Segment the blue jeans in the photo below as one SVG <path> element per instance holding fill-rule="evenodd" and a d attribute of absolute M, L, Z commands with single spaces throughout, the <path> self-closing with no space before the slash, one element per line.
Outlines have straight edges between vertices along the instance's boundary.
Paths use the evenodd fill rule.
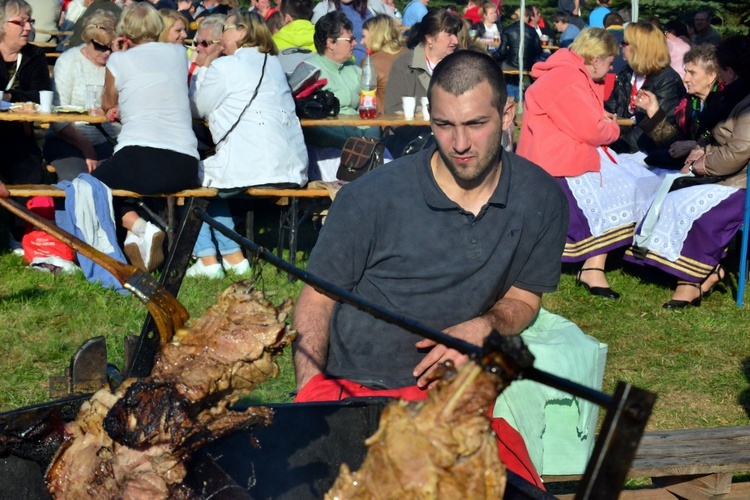
<path fill-rule="evenodd" d="M 212 228 L 207 224 L 203 222 L 193 252 L 196 257 L 206 257 L 216 255 L 217 247 L 220 255 L 225 256 L 240 251 L 240 246 L 236 243 Z M 207 208 L 206 213 L 218 222 L 231 229 L 235 228 L 227 199 L 215 198 L 210 203 Z"/>

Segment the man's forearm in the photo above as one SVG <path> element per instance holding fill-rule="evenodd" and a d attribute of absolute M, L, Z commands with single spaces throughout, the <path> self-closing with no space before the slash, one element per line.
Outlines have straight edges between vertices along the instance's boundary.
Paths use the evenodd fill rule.
<path fill-rule="evenodd" d="M 319 374 L 324 372 L 327 356 L 329 336 L 329 325 L 332 312 L 335 302 L 327 297 L 317 292 L 308 286 L 304 286 L 296 305 L 293 321 L 293 327 L 297 332 L 298 336 L 293 346 L 296 386 L 298 391 L 304 387 L 310 379 Z"/>
<path fill-rule="evenodd" d="M 502 334 L 520 334 L 533 320 L 538 312 L 541 304 L 541 294 L 536 294 L 513 288 L 486 313 L 482 317 L 488 321 L 491 330 L 495 330 Z"/>

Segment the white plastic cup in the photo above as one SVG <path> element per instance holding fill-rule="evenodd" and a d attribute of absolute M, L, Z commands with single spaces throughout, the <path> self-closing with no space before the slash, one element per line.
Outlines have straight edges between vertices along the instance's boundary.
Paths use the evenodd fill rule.
<path fill-rule="evenodd" d="M 53 102 L 54 92 L 50 91 L 39 91 L 40 99 L 40 112 L 47 114 L 52 113 L 52 108 Z"/>
<path fill-rule="evenodd" d="M 85 100 L 85 107 L 89 115 L 96 115 L 101 113 L 101 102 L 103 90 L 103 85 L 98 85 L 90 84 L 86 85 Z"/>
<path fill-rule="evenodd" d="M 424 96 L 425 97 L 421 97 L 421 107 L 423 118 L 424 120 L 428 121 L 430 120 L 429 107 L 429 102 L 428 97 Z"/>
<path fill-rule="evenodd" d="M 409 96 L 403 96 L 402 99 L 402 106 L 405 119 L 413 119 L 415 115 L 416 103 L 416 98 Z"/>
<path fill-rule="evenodd" d="M 546 47 L 548 44 L 549 40 L 549 36 L 547 35 L 543 35 L 542 34 L 541 39 L 542 46 Z"/>

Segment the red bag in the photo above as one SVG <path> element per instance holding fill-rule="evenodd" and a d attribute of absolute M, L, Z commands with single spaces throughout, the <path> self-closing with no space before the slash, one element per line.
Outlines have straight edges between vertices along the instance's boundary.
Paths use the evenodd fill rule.
<path fill-rule="evenodd" d="M 22 239 L 22 247 L 24 251 L 24 259 L 30 263 L 37 258 L 57 257 L 72 262 L 75 258 L 75 252 L 71 248 L 52 236 L 43 231 L 37 229 L 33 226 L 27 223 L 25 233 Z M 30 199 L 26 204 L 27 208 L 34 212 L 38 215 L 54 222 L 55 218 L 55 211 L 53 199 L 50 197 L 44 197 L 38 196 Z"/>

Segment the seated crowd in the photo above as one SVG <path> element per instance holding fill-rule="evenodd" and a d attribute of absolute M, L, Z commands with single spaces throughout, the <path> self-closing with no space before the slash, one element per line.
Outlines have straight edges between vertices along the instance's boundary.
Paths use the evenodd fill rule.
<path fill-rule="evenodd" d="M 570 220 L 563 262 L 583 262 L 577 280 L 592 294 L 616 299 L 620 295 L 609 287 L 604 270 L 608 253 L 626 247 L 625 260 L 665 270 L 679 279 L 674 296 L 664 307 L 696 306 L 727 277 L 719 261 L 739 224 L 746 150 L 740 141 L 744 115 L 738 112 L 750 90 L 747 37 L 736 35 L 721 41 L 703 21 L 707 11 L 696 12 L 693 45 L 683 24 L 672 20 L 663 32 L 657 20 L 627 23 L 603 1 L 597 4 L 590 29 L 572 12 L 558 11 L 545 23 L 536 5 L 517 12 L 505 27 L 499 20 L 500 9 L 493 3 L 471 3 L 462 18 L 448 10 L 407 7 L 409 33 L 403 38 L 396 9 L 378 0 L 324 0 L 313 9 L 310 0 L 286 0 L 277 11 L 258 1 L 249 11 L 210 1 L 180 11 L 154 8 L 150 3 L 95 2 L 75 19 L 74 37 L 55 65 L 51 81 L 42 51 L 28 42 L 34 25 L 31 6 L 23 0 L 2 0 L 0 46 L 7 67 L 0 75 L 6 101 L 39 101 L 39 90 L 54 89 L 56 106 L 82 107 L 87 86 L 103 86 L 102 108 L 110 122 L 95 128 L 82 122 L 52 124 L 40 149 L 27 125 L 1 124 L 5 151 L 1 175 L 8 184 L 41 183 L 41 164 L 52 164 L 59 179 L 69 181 L 89 173 L 111 188 L 129 189 L 144 194 L 163 193 L 201 185 L 220 189 L 208 212 L 233 228 L 227 200 L 250 186 L 303 186 L 308 181 L 309 151 L 320 146 L 341 149 L 349 137 L 381 137 L 381 127 L 301 127 L 287 80 L 287 52 L 294 49 L 327 80 L 324 87 L 338 98 L 341 115 L 357 114 L 364 52 L 368 48 L 377 77 L 377 104 L 379 113 L 401 113 L 402 96 L 425 97 L 434 68 L 446 56 L 462 48 L 488 52 L 504 69 L 530 68 L 518 152 L 555 176 L 570 202 Z M 115 208 L 125 230 L 123 246 L 131 261 L 149 271 L 160 265 L 163 234 L 137 207 L 117 202 Z M 235 244 L 204 226 L 194 252 L 197 261 L 187 274 L 222 277 L 225 270 L 246 273 L 250 267 Z M 656 194 L 678 172 L 719 178 L 716 183 L 671 190 L 665 197 Z M 550 51 L 541 45 L 553 34 L 547 24 L 557 29 L 560 50 Z M 394 133 L 409 139 L 427 131 L 425 127 L 403 127 Z M 505 77 L 510 96 L 518 97 L 519 75 Z M 521 35 L 525 41 L 524 61 L 518 60 Z M 632 125 L 618 126 L 617 119 L 632 119 Z M 705 228 L 719 225 L 725 230 L 720 234 Z M 189 32 L 194 38 L 184 47 Z"/>
<path fill-rule="evenodd" d="M 84 179 L 150 196 L 202 186 L 218 190 L 206 211 L 219 222 L 234 228 L 228 200 L 253 187 L 303 187 L 311 180 L 315 147 L 341 149 L 350 137 L 382 137 L 381 127 L 305 127 L 298 116 L 286 62 L 299 56 L 326 81 L 320 83 L 338 99 L 341 115 L 357 115 L 366 48 L 376 72 L 378 112 L 403 114 L 402 97 L 430 98 L 430 127 L 402 127 L 392 137 L 432 133 L 435 141 L 410 158 L 386 141 L 394 161 L 339 191 L 307 269 L 376 303 L 414 308 L 401 311 L 456 337 L 479 344 L 492 330 L 513 335 L 531 327 L 539 313 L 543 294 L 556 289 L 561 262 L 580 263 L 575 281 L 593 296 L 618 300 L 605 275 L 610 254 L 673 275 L 677 286 L 665 309 L 695 307 L 725 283 L 727 272 L 720 264 L 742 222 L 750 147 L 750 36 L 715 37 L 705 11 L 696 12 L 693 41 L 677 22 L 663 30 L 656 21 L 627 23 L 600 0 L 587 28 L 577 12 L 559 11 L 548 22 L 560 33 L 558 45 L 536 6 L 530 6 L 504 27 L 496 3 L 471 2 L 463 18 L 447 9 L 428 9 L 424 0 L 413 0 L 404 10 L 405 38 L 394 6 L 379 0 L 323 0 L 313 8 L 311 0 L 283 0 L 278 10 L 260 0 L 249 11 L 215 0 L 158 10 L 149 2 L 119 4 L 96 0 L 74 21 L 73 37 L 50 73 L 44 53 L 29 42 L 34 24 L 31 6 L 24 0 L 0 0 L 0 81 L 3 102 L 40 102 L 40 91 L 54 90 L 56 106 L 83 107 L 88 86 L 102 87 L 101 109 L 109 121 L 101 128 L 78 122 L 51 125 L 40 148 L 29 123 L 0 122 L 0 177 L 9 185 L 42 183 L 43 164 L 51 164 L 62 182 Z M 307 286 L 300 295 L 296 324 L 301 336 L 295 352 L 299 402 L 396 389 L 422 400 L 438 361 L 466 359 L 431 341 L 407 337 Z M 121 226 L 120 243 L 131 263 L 150 272 L 162 263 L 165 233 L 149 219 L 149 209 L 118 199 L 112 209 Z M 204 224 L 192 254 L 197 258 L 186 274 L 211 278 L 247 274 L 251 268 L 237 244 Z M 520 439 L 505 423 L 494 424 L 511 469 L 542 486 Z M 517 148 L 500 140 L 515 127 L 514 98 L 524 96 Z M 390 357 L 391 342 L 376 343 L 358 329 L 359 321 L 398 343 L 399 355 Z M 10 195 L 0 182 L 0 197 Z"/>

